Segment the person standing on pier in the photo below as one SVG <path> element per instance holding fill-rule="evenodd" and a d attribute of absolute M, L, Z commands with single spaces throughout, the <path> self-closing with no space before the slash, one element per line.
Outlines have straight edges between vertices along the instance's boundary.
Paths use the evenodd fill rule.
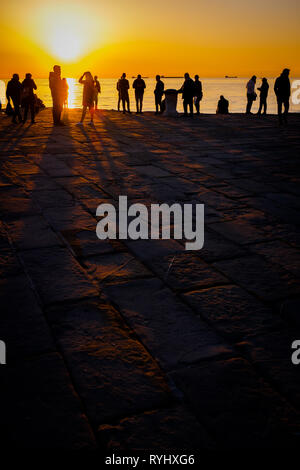
<path fill-rule="evenodd" d="M 255 90 L 256 78 L 255 74 L 248 82 L 246 86 L 247 90 L 247 101 L 246 114 L 251 114 L 251 110 L 253 102 L 254 101 L 255 101 L 257 96 Z"/>
<path fill-rule="evenodd" d="M 140 74 L 139 74 L 133 83 L 133 87 L 135 90 L 135 94 L 136 104 L 137 114 L 142 113 L 143 101 L 144 91 L 146 87 L 145 81 L 142 78 Z"/>
<path fill-rule="evenodd" d="M 12 79 L 8 82 L 6 91 L 6 95 L 8 103 L 10 103 L 10 99 L 12 100 L 14 109 L 12 118 L 12 122 L 16 124 L 17 124 L 17 120 L 16 119 L 17 117 L 20 124 L 22 122 L 21 111 L 20 113 L 21 96 L 22 86 L 19 80 L 19 75 L 14 73 Z"/>
<path fill-rule="evenodd" d="M 49 86 L 51 91 L 53 106 L 52 111 L 53 117 L 53 121 L 54 125 L 64 125 L 61 120 L 61 115 L 63 108 L 63 103 L 64 99 L 63 94 L 63 89 L 61 75 L 61 67 L 58 65 L 54 65 L 53 70 L 49 74 Z"/>
<path fill-rule="evenodd" d="M 22 83 L 22 105 L 24 108 L 24 114 L 23 123 L 27 122 L 27 117 L 29 109 L 30 109 L 31 119 L 31 123 L 34 124 L 35 122 L 35 97 L 34 92 L 37 88 L 37 87 L 30 73 L 27 73 Z"/>
<path fill-rule="evenodd" d="M 185 73 L 184 78 L 186 79 L 185 80 L 182 86 L 179 91 L 179 93 L 182 93 L 183 104 L 184 110 L 184 115 L 187 116 L 188 114 L 188 106 L 190 110 L 190 116 L 193 117 L 193 99 L 195 95 L 195 88 L 194 81 L 190 78 L 189 73 Z"/>
<path fill-rule="evenodd" d="M 260 115 L 262 111 L 262 109 L 264 110 L 263 112 L 264 116 L 267 112 L 267 98 L 268 94 L 269 86 L 267 79 L 268 78 L 264 78 L 263 77 L 261 86 L 257 88 L 260 92 L 260 102 L 259 109 L 257 114 Z"/>
<path fill-rule="evenodd" d="M 97 76 L 94 76 L 94 88 L 95 86 L 94 95 L 94 105 L 96 111 L 98 108 L 98 94 L 102 93 L 101 92 L 101 86 Z"/>
<path fill-rule="evenodd" d="M 194 99 L 196 110 L 196 114 L 199 115 L 200 113 L 200 102 L 202 99 L 203 95 L 202 88 L 202 84 L 200 80 L 199 79 L 199 75 L 195 75 L 194 85 L 195 89 L 195 99 Z"/>
<path fill-rule="evenodd" d="M 92 76 L 91 72 L 86 72 L 79 78 L 79 83 L 83 85 L 83 97 L 82 106 L 83 104 L 82 114 L 80 122 L 77 123 L 77 125 L 83 125 L 83 123 L 86 113 L 88 107 L 90 112 L 90 117 L 91 119 L 89 123 L 91 125 L 93 125 L 94 109 L 94 95 L 95 89 L 93 76 Z"/>
<path fill-rule="evenodd" d="M 276 95 L 277 101 L 278 111 L 279 123 L 280 125 L 284 122 L 287 125 L 287 119 L 289 108 L 289 101 L 291 92 L 291 88 L 290 84 L 289 75 L 290 69 L 285 68 L 275 82 L 274 89 Z M 284 112 L 282 115 L 282 106 L 284 106 Z"/>
<path fill-rule="evenodd" d="M 126 73 L 123 73 L 120 80 L 119 79 L 118 85 L 119 89 L 118 89 L 121 99 L 123 107 L 123 111 L 124 115 L 126 111 L 125 108 L 125 102 L 127 105 L 127 112 L 130 113 L 130 108 L 129 95 L 128 91 L 130 86 L 129 83 L 129 82 L 126 78 Z"/>
<path fill-rule="evenodd" d="M 156 75 L 156 86 L 154 91 L 155 99 L 155 104 L 156 110 L 155 114 L 157 115 L 160 111 L 160 113 L 162 112 L 162 108 L 161 106 L 162 102 L 162 98 L 164 91 L 164 84 L 161 79 L 160 75 Z"/>

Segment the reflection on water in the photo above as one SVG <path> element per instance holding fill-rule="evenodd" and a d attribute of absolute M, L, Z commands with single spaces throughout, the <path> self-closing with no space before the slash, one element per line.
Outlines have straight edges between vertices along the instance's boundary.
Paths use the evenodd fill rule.
<path fill-rule="evenodd" d="M 246 105 L 246 88 L 247 78 L 228 79 L 222 78 L 202 78 L 203 90 L 204 94 L 201 104 L 201 111 L 205 113 L 215 113 L 219 97 L 222 93 L 230 102 L 230 112 L 244 112 Z M 101 109 L 117 109 L 117 105 L 118 97 L 116 88 L 117 78 L 112 79 L 106 78 L 102 80 L 100 76 L 101 90 L 101 94 L 99 97 L 98 107 Z M 71 108 L 81 107 L 82 103 L 82 85 L 78 83 L 78 79 L 72 78 L 67 78 L 69 89 L 68 106 Z M 144 111 L 155 111 L 154 96 L 155 78 L 145 78 L 146 88 L 144 98 Z M 46 106 L 52 106 L 50 90 L 48 84 L 48 79 L 36 79 L 38 97 L 42 99 Z M 276 101 L 273 89 L 274 83 L 274 79 L 269 79 L 270 90 L 268 100 L 268 113 L 276 113 Z M 183 79 L 177 78 L 164 78 L 165 88 L 172 88 L 179 89 L 183 82 Z M 132 87 L 130 90 L 131 110 L 135 111 L 135 102 Z M 300 112 L 300 105 L 293 105 L 291 101 L 290 111 L 295 112 Z M 178 110 L 182 113 L 182 99 L 179 95 L 178 104 Z M 252 107 L 253 112 L 257 111 L 259 103 L 259 98 Z M 131 87 L 134 79 L 129 79 Z M 260 85 L 261 81 L 259 78 L 257 84 Z M 1 100 L 3 104 L 6 100 Z"/>

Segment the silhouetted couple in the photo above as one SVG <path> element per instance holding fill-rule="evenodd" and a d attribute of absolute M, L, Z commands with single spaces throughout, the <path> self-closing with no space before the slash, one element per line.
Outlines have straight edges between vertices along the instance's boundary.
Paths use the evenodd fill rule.
<path fill-rule="evenodd" d="M 35 98 L 34 91 L 37 87 L 30 73 L 27 73 L 22 83 L 20 82 L 18 74 L 13 74 L 12 79 L 8 82 L 6 92 L 6 96 L 9 103 L 11 99 L 13 103 L 13 111 L 12 122 L 16 124 L 18 119 L 19 124 L 20 122 L 26 123 L 29 109 L 31 114 L 31 123 L 34 124 L 35 122 Z M 21 104 L 24 109 L 24 118 L 22 119 L 20 108 Z"/>
<path fill-rule="evenodd" d="M 200 80 L 198 75 L 195 75 L 195 81 L 191 80 L 189 73 L 185 73 L 184 77 L 185 80 L 182 86 L 178 92 L 182 94 L 184 113 L 186 117 L 188 114 L 188 110 L 189 108 L 191 118 L 193 115 L 193 101 L 195 97 L 195 105 L 197 114 L 200 114 L 200 102 L 203 96 L 202 88 L 202 84 Z"/>

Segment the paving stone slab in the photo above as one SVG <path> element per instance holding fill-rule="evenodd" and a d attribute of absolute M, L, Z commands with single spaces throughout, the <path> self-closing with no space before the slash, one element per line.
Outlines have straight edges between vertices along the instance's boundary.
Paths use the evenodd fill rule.
<path fill-rule="evenodd" d="M 298 367 L 292 363 L 292 355 L 295 350 L 291 348 L 293 342 L 300 339 L 300 329 L 297 327 L 290 329 L 282 329 L 281 331 L 266 333 L 256 337 L 250 338 L 241 344 L 244 352 L 251 361 L 278 390 L 290 400 L 291 400 L 298 409 L 300 408 L 300 377 Z"/>
<path fill-rule="evenodd" d="M 254 297 L 250 295 L 245 291 L 237 286 L 228 285 L 198 290 L 194 290 L 184 294 L 184 298 L 194 309 L 203 318 L 209 322 L 213 328 L 232 341 L 237 341 L 242 338 L 249 335 L 258 335 L 271 330 L 277 329 L 283 326 L 281 321 L 278 315 Z"/>
<path fill-rule="evenodd" d="M 33 449 L 40 448 L 57 448 L 73 450 L 92 450 L 96 448 L 95 440 L 90 427 L 82 410 L 80 401 L 74 390 L 62 359 L 58 354 L 54 353 L 23 363 L 16 367 L 7 367 L 5 371 L 1 371 L 1 387 L 4 399 L 0 403 L 1 415 L 1 420 L 5 430 L 2 442 L 7 447 L 29 448 Z"/>
<path fill-rule="evenodd" d="M 283 268 L 266 261 L 261 257 L 253 255 L 232 260 L 225 260 L 214 263 L 215 266 L 230 279 L 247 290 L 265 300 L 272 301 L 287 297 L 290 295 L 299 293 L 299 285 L 293 276 Z"/>
<path fill-rule="evenodd" d="M 16 248 L 20 250 L 38 248 L 58 245 L 62 245 L 62 242 L 53 231 L 47 222 L 40 216 L 29 216 L 27 217 L 23 217 L 18 220 L 9 221 L 5 224 L 10 237 Z"/>
<path fill-rule="evenodd" d="M 149 266 L 171 288 L 175 290 L 186 290 L 198 287 L 206 287 L 212 285 L 224 284 L 228 283 L 228 279 L 223 276 L 216 270 L 211 267 L 194 253 L 189 251 L 182 252 L 165 256 L 148 261 Z"/>
<path fill-rule="evenodd" d="M 299 443 L 300 418 L 299 413 L 255 374 L 247 362 L 239 358 L 234 358 L 226 360 L 212 362 L 179 370 L 172 374 L 177 385 L 183 390 L 190 405 L 196 414 L 216 439 L 218 445 L 221 449 L 232 448 L 269 448 L 278 447 L 282 448 L 297 447 Z"/>
<path fill-rule="evenodd" d="M 89 257 L 84 260 L 84 263 L 90 275 L 101 284 L 117 284 L 132 279 L 151 277 L 152 273 L 139 261 L 132 255 L 128 253 L 110 253 L 97 256 Z"/>
<path fill-rule="evenodd" d="M 201 320 L 195 316 L 191 310 L 187 307 L 168 289 L 157 279 L 145 279 L 128 282 L 121 285 L 109 286 L 105 287 L 105 292 L 110 300 L 116 305 L 149 350 L 160 362 L 167 369 L 174 368 L 181 364 L 191 363 L 204 358 L 225 354 L 230 351 L 230 347 L 222 342 L 218 336 Z"/>
<path fill-rule="evenodd" d="M 96 296 L 98 295 L 98 290 L 84 271 L 81 266 L 77 263 L 68 250 L 58 247 L 44 248 L 32 250 L 27 250 L 20 253 L 27 270 L 35 285 L 45 305 L 57 302 Z"/>
<path fill-rule="evenodd" d="M 0 281 L 1 304 L 0 325 L 0 338 L 6 343 L 7 349 L 7 364 L 11 361 L 22 361 L 24 357 L 42 353 L 46 351 L 50 351 L 54 349 L 54 345 L 51 332 L 27 278 L 24 274 L 14 277 L 9 277 Z"/>
<path fill-rule="evenodd" d="M 153 449 L 157 455 L 174 452 L 175 454 L 188 452 L 193 453 L 202 449 L 214 449 L 214 444 L 207 433 L 191 413 L 183 406 L 176 406 L 178 407 L 149 411 L 143 414 L 123 419 L 115 425 L 106 424 L 99 426 L 98 435 L 101 443 L 111 452 L 146 452 L 153 453 Z"/>
<path fill-rule="evenodd" d="M 87 311 L 85 317 L 77 317 L 75 321 L 65 321 L 55 325 L 54 333 L 66 360 L 76 388 L 85 404 L 88 415 L 94 423 L 99 424 L 109 420 L 161 405 L 172 399 L 167 385 L 159 368 L 141 344 L 130 334 L 128 329 L 124 328 L 116 321 L 108 320 L 106 315 L 112 312 L 110 308 L 104 317 L 104 311 L 96 311 L 97 315 L 92 315 L 91 310 Z"/>

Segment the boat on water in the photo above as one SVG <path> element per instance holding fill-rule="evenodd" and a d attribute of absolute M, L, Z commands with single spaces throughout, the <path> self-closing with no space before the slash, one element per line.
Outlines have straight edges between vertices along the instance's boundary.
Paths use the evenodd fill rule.
<path fill-rule="evenodd" d="M 231 76 L 225 75 L 225 78 L 231 79 L 235 79 L 239 77 L 235 76 Z"/>

